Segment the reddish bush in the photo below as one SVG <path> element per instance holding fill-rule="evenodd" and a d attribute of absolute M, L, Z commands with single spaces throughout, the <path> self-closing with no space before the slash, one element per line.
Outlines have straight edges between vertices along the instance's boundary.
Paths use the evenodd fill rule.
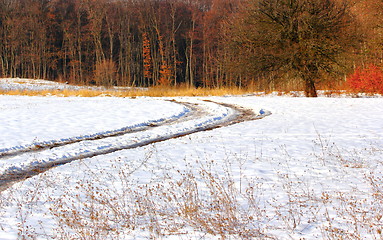
<path fill-rule="evenodd" d="M 383 94 L 383 71 L 378 67 L 374 65 L 370 65 L 368 68 L 364 69 L 357 68 L 353 74 L 348 77 L 347 81 L 349 85 L 354 91 L 370 93 L 378 93 Z"/>

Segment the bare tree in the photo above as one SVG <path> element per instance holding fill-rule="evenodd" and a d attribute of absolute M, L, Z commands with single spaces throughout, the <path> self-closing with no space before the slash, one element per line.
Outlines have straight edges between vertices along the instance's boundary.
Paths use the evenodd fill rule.
<path fill-rule="evenodd" d="M 277 77 L 281 79 L 292 78 L 298 78 L 302 80 L 305 86 L 306 97 L 317 97 L 316 85 L 325 74 L 335 73 L 341 64 L 341 55 L 354 46 L 355 37 L 349 27 L 351 23 L 351 18 L 348 11 L 348 5 L 344 3 L 338 3 L 332 0 L 250 0 L 249 3 L 237 18 L 230 29 L 232 49 L 240 55 L 238 63 L 242 66 L 242 70 L 254 74 Z"/>

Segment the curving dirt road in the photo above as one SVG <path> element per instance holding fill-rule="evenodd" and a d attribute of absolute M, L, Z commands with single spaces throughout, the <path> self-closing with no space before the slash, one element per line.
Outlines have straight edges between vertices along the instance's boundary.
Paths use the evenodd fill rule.
<path fill-rule="evenodd" d="M 101 134 L 80 138 L 82 139 L 75 138 L 64 141 L 41 144 L 36 144 L 30 147 L 24 149 L 2 153 L 0 160 L 5 159 L 9 161 L 32 157 L 39 160 L 30 162 L 25 166 L 21 168 L 17 167 L 11 167 L 0 175 L 0 192 L 11 186 L 15 183 L 26 179 L 44 172 L 54 167 L 79 160 L 107 154 L 122 150 L 136 148 L 163 141 L 184 136 L 203 131 L 206 131 L 246 121 L 260 119 L 270 114 L 267 112 L 258 116 L 252 111 L 238 106 L 227 104 L 214 102 L 205 100 L 199 103 L 185 102 L 176 102 L 182 104 L 189 109 L 188 113 L 174 119 L 165 119 L 161 121 L 133 128 L 129 128 L 112 131 L 106 134 Z M 215 105 L 221 108 L 226 108 L 229 113 L 223 116 L 214 116 L 209 108 L 204 104 Z M 195 123 L 196 121 L 205 118 L 207 119 L 191 126 L 185 124 L 191 122 Z M 70 152 L 70 155 L 62 155 L 63 152 L 66 153 Z M 161 128 L 166 129 L 161 132 Z"/>

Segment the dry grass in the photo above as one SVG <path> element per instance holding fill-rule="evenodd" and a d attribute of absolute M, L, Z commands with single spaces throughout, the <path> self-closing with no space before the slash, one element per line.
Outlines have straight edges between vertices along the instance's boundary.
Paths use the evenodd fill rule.
<path fill-rule="evenodd" d="M 237 95 L 244 95 L 248 94 L 263 95 L 277 92 L 279 95 L 302 96 L 303 92 L 303 87 L 298 84 L 291 86 L 276 86 L 265 91 L 256 86 L 250 86 L 247 88 L 229 87 L 215 88 L 192 88 L 182 85 L 183 86 L 173 87 L 169 86 L 165 87 L 160 86 L 147 88 L 132 88 L 120 89 L 116 88 L 98 89 L 91 89 L 85 86 L 78 86 L 79 90 L 71 89 L 29 90 L 0 90 L 0 95 L 15 95 L 38 96 L 81 97 L 114 96 L 112 97 L 132 97 L 132 98 L 144 96 L 151 97 L 170 97 L 193 96 L 214 96 Z M 337 81 L 330 84 L 327 82 L 318 84 L 317 89 L 322 91 L 322 95 L 329 97 L 338 96 L 343 94 L 347 94 L 351 96 L 357 96 L 356 92 L 352 91 L 345 81 Z M 23 83 L 22 78 L 18 83 Z"/>
<path fill-rule="evenodd" d="M 29 96 L 50 96 L 69 97 L 73 96 L 86 97 L 92 97 L 101 96 L 106 94 L 107 93 L 103 91 L 89 90 L 85 89 L 79 90 L 69 90 L 63 89 L 65 90 L 11 90 L 7 91 L 3 90 L 0 91 L 0 95 L 8 95 Z"/>
<path fill-rule="evenodd" d="M 10 198 L 0 198 L 1 206 L 12 205 L 11 201 L 17 200 L 20 239 L 121 239 L 138 236 L 148 239 L 180 238 L 185 239 L 278 239 L 279 234 L 288 235 L 293 239 L 299 239 L 312 228 L 317 229 L 317 239 L 383 239 L 383 183 L 381 155 L 383 150 L 380 145 L 354 152 L 349 149 L 340 149 L 329 139 L 324 138 L 318 132 L 318 138 L 314 144 L 315 148 L 311 154 L 314 165 L 323 167 L 330 166 L 336 169 L 337 174 L 341 175 L 344 169 L 351 169 L 355 173 L 363 172 L 359 176 L 365 187 L 344 191 L 347 187 L 317 189 L 313 186 L 316 182 L 304 175 L 298 175 L 288 166 L 291 159 L 285 147 L 280 146 L 279 154 L 287 161 L 281 163 L 282 167 L 275 164 L 274 160 L 263 157 L 250 160 L 246 153 L 240 156 L 227 153 L 222 161 L 214 162 L 208 156 L 185 162 L 185 166 L 170 168 L 159 165 L 160 170 L 142 182 L 136 179 L 142 173 L 134 175 L 135 171 L 149 172 L 150 161 L 156 161 L 157 154 L 155 149 L 150 149 L 138 162 L 122 160 L 111 167 L 113 171 L 86 166 L 87 162 L 81 162 L 87 170 L 86 175 L 78 180 L 68 180 L 68 184 L 64 183 L 59 174 L 55 175 L 48 172 L 38 177 L 35 184 L 22 193 L 16 193 Z M 34 231 L 26 220 L 40 210 L 39 201 L 49 206 L 48 219 L 53 219 L 56 227 L 53 235 L 42 235 Z M 256 173 L 246 176 L 240 171 L 246 162 L 252 163 L 256 161 L 274 164 L 276 176 L 272 181 L 258 179 Z M 64 173 L 62 178 L 72 178 Z M 378 164 L 370 167 L 368 162 Z M 307 171 L 311 167 L 316 168 L 308 164 Z M 56 191 L 60 193 L 49 194 Z"/>
<path fill-rule="evenodd" d="M 87 180 L 80 180 L 64 189 L 61 195 L 42 197 L 42 189 L 49 187 L 55 188 L 54 179 L 46 179 L 42 176 L 35 189 L 31 189 L 24 197 L 31 209 L 27 211 L 23 210 L 21 201 L 19 215 L 24 219 L 33 214 L 33 207 L 39 208 L 34 202 L 46 198 L 50 206 L 50 213 L 56 223 L 55 235 L 44 237 L 59 239 L 116 239 L 143 234 L 149 239 L 164 239 L 177 236 L 184 239 L 278 239 L 278 233 L 291 234 L 293 240 L 302 230 L 302 226 L 312 226 L 320 229 L 319 237 L 323 239 L 367 239 L 382 239 L 383 228 L 381 222 L 383 214 L 383 183 L 381 173 L 376 170 L 369 171 L 364 178 L 373 195 L 369 196 L 357 189 L 347 193 L 336 190 L 326 190 L 314 193 L 309 187 L 312 183 L 298 177 L 291 173 L 278 173 L 278 180 L 272 184 L 262 185 L 256 178 L 250 179 L 239 177 L 244 182 L 242 188 L 229 167 L 223 174 L 213 171 L 220 164 L 211 162 L 211 165 L 201 165 L 197 169 L 190 166 L 186 169 L 168 172 L 164 169 L 164 176 L 160 179 L 153 179 L 147 183 L 139 183 L 135 180 L 129 167 L 115 166 L 120 172 L 98 180 L 99 174 L 90 171 Z M 344 157 L 331 148 L 319 148 L 324 152 L 317 156 L 320 163 L 327 164 L 339 162 L 339 168 L 343 167 Z M 29 226 L 21 220 L 20 228 L 20 237 L 33 238 L 42 236 L 33 232 Z M 274 194 L 286 196 L 287 202 L 276 198 Z M 264 203 L 261 198 L 271 193 L 275 193 Z M 241 163 L 236 160 L 230 159 L 232 166 Z M 147 157 L 142 164 L 146 165 Z M 112 186 L 123 186 L 116 189 Z M 107 184 L 113 181 L 113 185 Z"/>
<path fill-rule="evenodd" d="M 275 92 L 257 92 L 249 89 L 227 88 L 212 89 L 198 88 L 158 88 L 157 88 L 123 90 L 92 90 L 88 89 L 72 90 L 65 89 L 63 90 L 41 90 L 37 91 L 29 90 L 10 90 L 8 91 L 0 90 L 0 95 L 36 96 L 46 96 L 69 97 L 128 97 L 132 98 L 141 97 L 172 97 L 195 96 L 202 96 L 200 97 L 209 96 L 241 96 L 249 94 L 256 95 L 264 95 L 271 94 L 275 95 Z M 346 94 L 350 96 L 358 97 L 357 93 L 345 90 L 327 90 L 323 91 L 322 95 L 328 97 L 334 97 Z M 277 96 L 290 96 L 294 97 L 303 96 L 303 92 L 292 91 L 290 92 L 277 92 Z"/>
<path fill-rule="evenodd" d="M 241 194 L 228 176 L 218 176 L 201 169 L 196 172 L 191 170 L 179 171 L 173 178 L 163 181 L 137 185 L 127 172 L 120 171 L 118 179 L 112 177 L 111 181 L 117 181 L 127 187 L 120 191 L 102 186 L 93 179 L 85 182 L 81 181 L 73 187 L 79 190 L 75 193 L 69 190 L 63 195 L 57 198 L 50 198 L 49 202 L 53 203 L 50 209 L 51 213 L 55 218 L 59 226 L 56 230 L 59 238 L 101 239 L 110 238 L 117 238 L 143 230 L 148 231 L 151 239 L 159 239 L 171 236 L 189 237 L 194 238 L 199 232 L 207 238 L 217 236 L 223 239 L 268 239 L 266 235 L 262 234 L 259 228 L 253 226 L 252 221 L 258 217 L 253 215 L 258 209 L 257 204 L 254 200 L 254 190 L 248 190 L 245 194 Z M 247 199 L 247 207 L 241 206 L 240 202 Z M 194 229 L 197 233 L 189 235 L 190 228 Z"/>
<path fill-rule="evenodd" d="M 155 97 L 166 97 L 189 96 L 213 96 L 236 95 L 241 95 L 253 92 L 245 89 L 233 88 L 221 88 L 217 89 L 197 88 L 188 88 L 184 87 L 174 88 L 165 88 L 155 87 L 146 89 L 134 88 L 126 90 L 116 90 L 112 89 L 106 90 L 91 90 L 89 89 L 71 90 L 66 89 L 62 90 L 41 90 L 37 91 L 33 90 L 10 90 L 8 91 L 0 90 L 0 95 L 13 95 L 36 96 L 50 96 L 69 97 L 73 96 L 84 97 L 109 96 L 118 97 L 138 97 L 142 96 Z"/>

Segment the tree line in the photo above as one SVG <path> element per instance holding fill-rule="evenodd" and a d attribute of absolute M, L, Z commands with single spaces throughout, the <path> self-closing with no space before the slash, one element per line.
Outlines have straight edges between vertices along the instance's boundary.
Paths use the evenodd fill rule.
<path fill-rule="evenodd" d="M 68 81 L 77 84 L 93 84 L 109 86 L 175 86 L 184 85 L 192 87 L 254 87 L 260 89 L 267 89 L 279 86 L 303 87 L 308 95 L 315 95 L 315 85 L 329 78 L 330 83 L 341 79 L 355 67 L 370 63 L 380 64 L 383 58 L 381 32 L 383 2 L 367 0 L 352 1 L 330 0 L 127 0 L 0 0 L 0 75 L 4 77 L 16 77 L 37 78 Z"/>

